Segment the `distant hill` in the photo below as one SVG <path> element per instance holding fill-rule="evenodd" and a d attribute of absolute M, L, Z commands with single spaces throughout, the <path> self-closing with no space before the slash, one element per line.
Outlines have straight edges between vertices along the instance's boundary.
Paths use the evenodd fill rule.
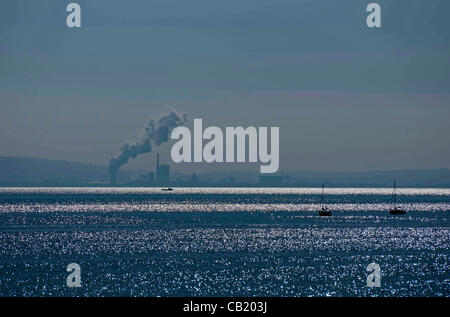
<path fill-rule="evenodd" d="M 8 157 L 0 156 L 0 185 L 52 185 L 56 186 L 61 185 L 83 185 L 100 183 L 107 183 L 109 180 L 109 175 L 106 166 L 91 164 L 78 163 L 61 160 L 55 160 L 38 158 L 24 157 Z M 130 181 L 137 171 L 120 170 L 117 178 L 121 181 Z"/>

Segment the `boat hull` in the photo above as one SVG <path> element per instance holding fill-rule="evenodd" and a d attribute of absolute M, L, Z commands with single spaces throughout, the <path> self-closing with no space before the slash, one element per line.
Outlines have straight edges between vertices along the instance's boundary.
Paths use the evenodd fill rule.
<path fill-rule="evenodd" d="M 406 214 L 406 211 L 398 209 L 393 209 L 389 210 L 389 213 L 392 215 L 401 215 Z"/>

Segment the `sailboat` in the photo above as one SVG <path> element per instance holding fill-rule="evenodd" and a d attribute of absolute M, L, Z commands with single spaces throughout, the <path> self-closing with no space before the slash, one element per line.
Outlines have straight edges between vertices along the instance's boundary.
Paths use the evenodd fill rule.
<path fill-rule="evenodd" d="M 329 209 L 324 205 L 324 184 L 322 184 L 321 204 L 321 207 L 319 211 L 319 216 L 332 216 L 331 211 L 327 210 Z"/>
<path fill-rule="evenodd" d="M 397 207 L 397 201 L 396 186 L 396 182 L 394 179 L 394 187 L 393 194 L 392 198 L 393 208 L 389 210 L 389 213 L 392 215 L 401 215 L 406 214 L 406 211 L 401 209 Z"/>

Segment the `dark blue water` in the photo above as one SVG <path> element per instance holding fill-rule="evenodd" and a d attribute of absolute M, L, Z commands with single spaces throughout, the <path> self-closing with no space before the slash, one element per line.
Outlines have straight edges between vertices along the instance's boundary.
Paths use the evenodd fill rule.
<path fill-rule="evenodd" d="M 450 296 L 449 256 L 450 252 L 449 227 L 450 189 L 400 189 L 398 202 L 408 213 L 402 216 L 390 216 L 387 211 L 391 206 L 391 189 L 327 189 L 325 200 L 334 215 L 329 218 L 318 217 L 320 189 L 241 189 L 219 188 L 176 189 L 172 192 L 163 192 L 159 189 L 129 188 L 33 188 L 2 188 L 0 194 L 0 296 Z M 81 288 L 69 288 L 66 284 L 66 265 L 77 262 L 81 268 Z M 366 266 L 372 262 L 379 263 L 381 270 L 381 288 L 368 288 Z"/>

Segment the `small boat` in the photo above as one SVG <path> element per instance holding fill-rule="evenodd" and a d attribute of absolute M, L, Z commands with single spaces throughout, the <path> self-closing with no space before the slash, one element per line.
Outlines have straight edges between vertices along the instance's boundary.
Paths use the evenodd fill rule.
<path fill-rule="evenodd" d="M 319 211 L 319 216 L 332 216 L 331 211 L 327 210 L 327 208 L 326 207 L 322 207 L 322 210 Z"/>
<path fill-rule="evenodd" d="M 330 216 L 332 215 L 330 210 L 324 205 L 324 183 L 322 186 L 321 203 L 321 210 L 319 210 L 319 216 Z"/>
<path fill-rule="evenodd" d="M 406 211 L 401 209 L 397 206 L 397 201 L 396 186 L 396 182 L 394 179 L 394 187 L 392 199 L 393 208 L 389 210 L 389 213 L 392 215 L 402 215 L 406 214 Z"/>
<path fill-rule="evenodd" d="M 394 209 L 390 209 L 389 212 L 392 215 L 402 215 L 406 214 L 406 211 L 396 208 L 392 208 Z"/>
<path fill-rule="evenodd" d="M 160 190 L 165 191 L 173 191 L 173 188 L 167 187 L 169 188 L 163 188 Z"/>

